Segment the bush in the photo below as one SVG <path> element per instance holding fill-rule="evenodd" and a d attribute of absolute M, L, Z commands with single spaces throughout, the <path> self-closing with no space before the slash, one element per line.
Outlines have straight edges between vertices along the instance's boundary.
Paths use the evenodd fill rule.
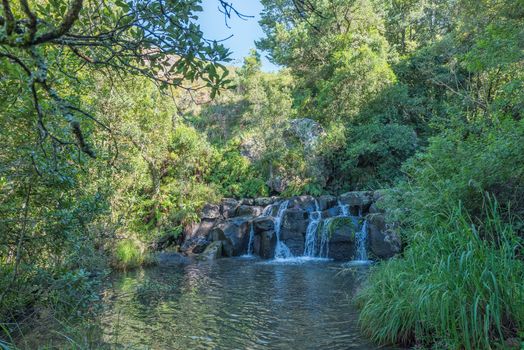
<path fill-rule="evenodd" d="M 504 223 L 496 206 L 492 205 L 486 213 L 486 219 L 481 227 L 473 225 L 471 219 L 459 205 L 452 213 L 440 213 L 450 218 L 438 226 L 419 233 L 405 252 L 404 257 L 384 262 L 373 269 L 368 285 L 359 293 L 359 303 L 362 309 L 360 321 L 365 332 L 374 340 L 382 344 L 391 343 L 433 345 L 437 348 L 454 349 L 491 349 L 495 343 L 503 343 L 505 339 L 517 337 L 524 327 L 524 265 L 520 256 L 523 244 L 510 223 Z"/>

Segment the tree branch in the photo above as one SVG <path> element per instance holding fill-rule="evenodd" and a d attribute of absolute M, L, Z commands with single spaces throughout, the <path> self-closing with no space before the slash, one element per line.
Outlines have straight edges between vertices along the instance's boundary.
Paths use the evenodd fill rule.
<path fill-rule="evenodd" d="M 73 2 L 68 9 L 63 21 L 58 28 L 49 32 L 43 34 L 36 38 L 32 43 L 34 45 L 43 43 L 51 40 L 56 39 L 61 37 L 69 31 L 79 16 L 79 14 L 83 6 L 83 0 L 73 0 Z"/>

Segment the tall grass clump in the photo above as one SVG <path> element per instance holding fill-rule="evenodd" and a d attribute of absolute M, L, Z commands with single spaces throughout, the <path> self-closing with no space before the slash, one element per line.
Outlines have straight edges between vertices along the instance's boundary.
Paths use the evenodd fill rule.
<path fill-rule="evenodd" d="M 134 240 L 130 239 L 124 239 L 118 242 L 117 242 L 113 253 L 112 266 L 117 269 L 123 270 L 136 268 L 142 266 L 149 265 L 155 262 L 151 254 L 146 251 L 140 244 Z"/>
<path fill-rule="evenodd" d="M 358 301 L 361 308 L 360 322 L 363 329 L 374 341 L 381 343 L 417 344 L 442 349 L 492 349 L 498 346 L 505 348 L 504 342 L 510 339 L 515 343 L 524 330 L 524 263 L 522 259 L 522 242 L 511 222 L 503 220 L 495 201 L 489 201 L 482 224 L 473 225 L 471 218 L 459 204 L 452 211 L 436 216 L 449 218 L 422 233 L 416 234 L 402 257 L 384 262 L 373 269 L 368 283 L 359 294 Z"/>

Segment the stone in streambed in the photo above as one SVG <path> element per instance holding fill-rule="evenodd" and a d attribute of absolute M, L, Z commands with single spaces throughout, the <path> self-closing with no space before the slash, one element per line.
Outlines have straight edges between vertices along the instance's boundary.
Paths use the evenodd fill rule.
<path fill-rule="evenodd" d="M 199 259 L 206 260 L 215 260 L 221 257 L 222 257 L 222 250 L 223 242 L 221 241 L 215 241 L 217 242 L 212 242 L 199 257 Z"/>

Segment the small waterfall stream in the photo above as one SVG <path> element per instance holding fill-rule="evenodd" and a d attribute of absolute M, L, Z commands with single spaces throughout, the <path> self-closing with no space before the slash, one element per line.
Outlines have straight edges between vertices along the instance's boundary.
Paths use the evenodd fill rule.
<path fill-rule="evenodd" d="M 364 220 L 360 229 L 355 235 L 356 245 L 357 243 L 356 250 L 356 255 L 355 260 L 360 261 L 368 261 L 367 251 L 366 251 L 367 229 L 367 220 Z"/>
<path fill-rule="evenodd" d="M 275 219 L 275 232 L 277 241 L 275 249 L 275 253 L 274 255 L 275 259 L 283 259 L 292 258 L 293 256 L 290 250 L 285 243 L 281 241 L 280 236 L 281 229 L 283 216 L 285 211 L 288 207 L 289 203 L 289 199 L 280 204 L 277 215 Z"/>
<path fill-rule="evenodd" d="M 321 221 L 322 215 L 321 211 L 317 200 L 315 200 L 315 211 L 311 212 L 310 215 L 309 223 L 307 227 L 305 239 L 305 246 L 303 256 L 310 257 L 316 257 L 317 239 L 317 235 L 318 227 Z"/>
<path fill-rule="evenodd" d="M 255 236 L 254 230 L 254 226 L 253 221 L 251 221 L 250 226 L 248 249 L 247 254 L 244 256 L 248 257 L 252 257 L 253 256 L 254 246 L 254 234 Z M 258 217 L 265 217 L 270 216 L 272 211 L 273 205 L 271 204 L 267 206 L 266 206 L 263 211 L 261 215 Z"/>

